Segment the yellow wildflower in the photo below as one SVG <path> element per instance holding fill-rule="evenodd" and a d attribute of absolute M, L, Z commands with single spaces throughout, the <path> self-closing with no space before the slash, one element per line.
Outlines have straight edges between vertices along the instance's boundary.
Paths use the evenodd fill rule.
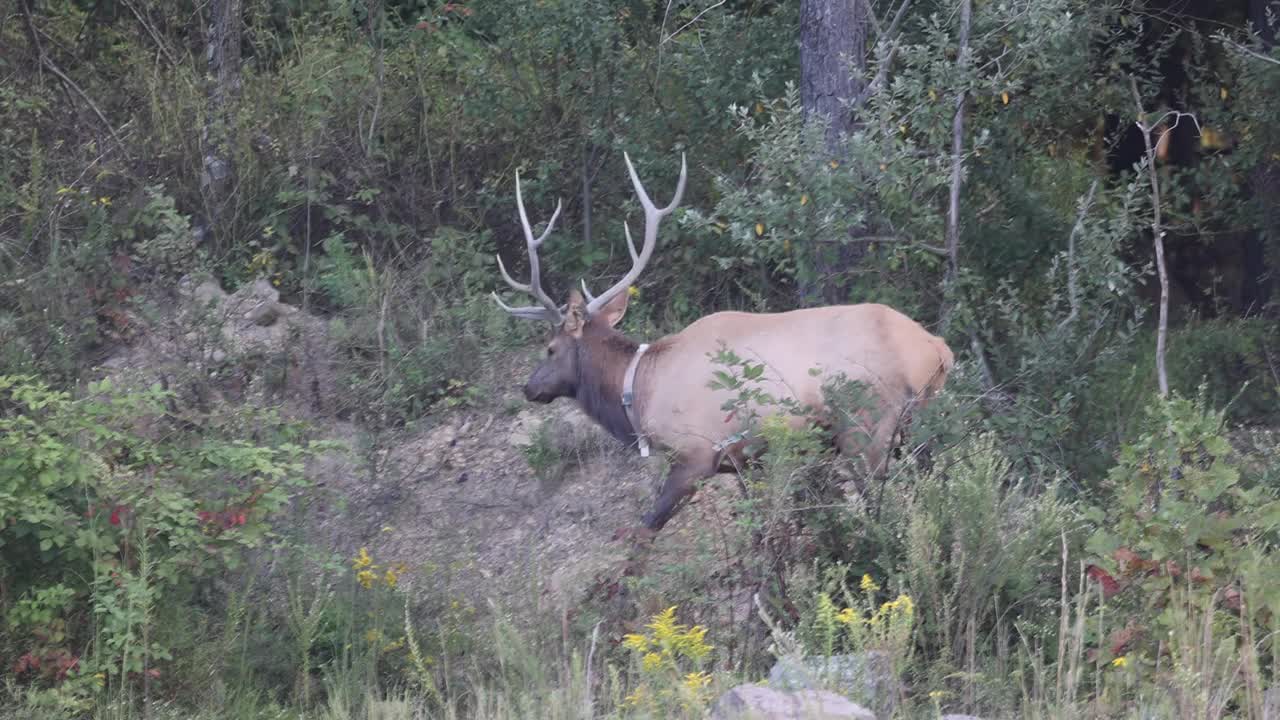
<path fill-rule="evenodd" d="M 663 664 L 663 656 L 656 652 L 647 652 L 642 659 L 642 669 L 646 672 L 653 672 L 660 668 Z"/>
<path fill-rule="evenodd" d="M 696 661 L 700 660 L 709 653 L 713 647 L 705 643 L 706 628 L 701 626 L 695 626 L 673 638 L 675 647 L 685 656 Z"/>
<path fill-rule="evenodd" d="M 630 297 L 638 297 L 640 293 L 639 289 L 636 286 L 632 285 L 628 287 L 627 292 Z"/>
<path fill-rule="evenodd" d="M 864 574 L 860 582 L 860 587 L 863 592 L 874 592 L 880 590 L 880 586 L 873 580 L 869 574 Z"/>
<path fill-rule="evenodd" d="M 913 614 L 914 607 L 913 602 L 910 596 L 904 594 L 899 596 L 893 601 L 885 603 L 883 607 L 891 612 L 909 616 Z"/>
<path fill-rule="evenodd" d="M 644 686 L 640 686 L 633 692 L 624 698 L 624 706 L 633 707 L 640 705 L 646 699 L 646 695 Z"/>
<path fill-rule="evenodd" d="M 361 547 L 357 555 L 353 561 L 353 568 L 358 570 L 371 567 L 373 566 L 373 560 L 366 547 Z"/>
<path fill-rule="evenodd" d="M 99 672 L 94 675 L 96 683 L 99 687 L 105 687 L 106 679 L 105 673 Z"/>
<path fill-rule="evenodd" d="M 367 589 L 371 588 L 376 580 L 376 574 L 370 570 L 365 569 L 357 573 L 357 580 L 361 586 Z"/>
<path fill-rule="evenodd" d="M 845 608 L 837 614 L 836 619 L 843 624 L 848 625 L 853 625 L 861 621 L 860 613 L 855 608 Z"/>
<path fill-rule="evenodd" d="M 1128 661 L 1126 656 L 1121 656 L 1114 659 L 1111 664 L 1114 667 L 1119 668 L 1123 668 L 1128 665 Z"/>
<path fill-rule="evenodd" d="M 111 198 L 104 196 L 99 198 L 99 204 L 104 205 L 102 206 L 107 206 L 111 205 Z"/>
<path fill-rule="evenodd" d="M 936 701 L 949 696 L 949 693 L 945 691 L 936 690 L 928 693 L 929 698 Z"/>
<path fill-rule="evenodd" d="M 675 620 L 675 611 L 677 606 L 671 606 L 654 617 L 647 627 L 654 631 L 654 638 L 660 641 L 668 640 L 679 632 L 678 626 Z"/>
<path fill-rule="evenodd" d="M 708 686 L 711 681 L 711 677 L 707 672 L 700 671 L 690 673 L 685 676 L 684 683 L 685 687 L 692 691 L 697 691 Z"/>
<path fill-rule="evenodd" d="M 626 634 L 623 639 L 622 645 L 626 648 L 636 652 L 643 653 L 648 650 L 648 640 L 643 634 Z"/>
<path fill-rule="evenodd" d="M 399 574 L 396 569 L 389 568 L 385 571 L 384 580 L 385 583 L 388 588 L 395 588 L 398 582 Z"/>

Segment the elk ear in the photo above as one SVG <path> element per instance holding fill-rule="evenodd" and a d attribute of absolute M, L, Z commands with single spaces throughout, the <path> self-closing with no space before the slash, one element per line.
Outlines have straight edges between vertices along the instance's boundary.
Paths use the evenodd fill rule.
<path fill-rule="evenodd" d="M 587 319 L 586 304 L 581 294 L 575 289 L 570 292 L 568 303 L 562 330 L 575 338 L 580 338 Z"/>
<path fill-rule="evenodd" d="M 602 318 L 611 328 L 616 326 L 623 318 L 627 309 L 630 295 L 629 291 L 624 291 L 619 293 L 612 299 L 599 311 L 598 316 Z"/>

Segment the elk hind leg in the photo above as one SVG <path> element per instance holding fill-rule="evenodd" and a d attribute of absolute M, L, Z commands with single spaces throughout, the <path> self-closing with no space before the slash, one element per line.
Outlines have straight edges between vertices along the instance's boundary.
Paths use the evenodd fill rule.
<path fill-rule="evenodd" d="M 840 454 L 853 462 L 851 467 L 846 466 L 843 474 L 852 482 L 860 495 L 866 492 L 866 480 L 879 477 L 886 472 L 895 434 L 898 428 L 898 414 L 891 408 L 858 411 L 836 433 L 835 441 Z"/>

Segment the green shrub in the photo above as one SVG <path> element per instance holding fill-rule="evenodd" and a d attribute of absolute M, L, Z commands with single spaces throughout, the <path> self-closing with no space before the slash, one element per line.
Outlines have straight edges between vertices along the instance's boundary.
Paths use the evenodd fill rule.
<path fill-rule="evenodd" d="M 1270 629 L 1269 621 L 1280 609 L 1276 583 L 1280 570 L 1274 548 L 1280 532 L 1280 507 L 1275 488 L 1241 472 L 1241 461 L 1225 435 L 1225 412 L 1212 409 L 1204 392 L 1194 400 L 1177 395 L 1148 405 L 1143 434 L 1123 447 L 1118 462 L 1107 477 L 1107 502 L 1089 509 L 1088 516 L 1098 527 L 1087 543 L 1096 568 L 1093 573 L 1124 624 L 1127 640 L 1100 649 L 1103 662 L 1126 653 L 1132 662 L 1154 671 L 1160 658 L 1159 647 L 1168 632 L 1179 629 L 1176 608 L 1195 608 L 1212 598 L 1213 613 L 1237 614 L 1236 631 L 1249 636 L 1249 626 L 1256 623 L 1259 636 Z"/>
<path fill-rule="evenodd" d="M 162 432 L 165 393 L 155 390 L 123 394 L 104 382 L 90 385 L 87 397 L 76 399 L 29 377 L 0 376 L 0 518 L 7 530 L 0 539 L 0 568 L 9 580 L 0 614 L 4 654 L 21 659 L 11 670 L 15 679 L 31 687 L 33 703 L 50 702 L 49 713 L 82 711 L 97 697 L 133 698 L 138 687 L 153 684 L 173 658 L 164 635 L 155 630 L 157 612 L 172 603 L 188 603 L 199 580 L 235 569 L 247 551 L 261 546 L 272 536 L 272 523 L 303 483 L 301 462 L 311 451 L 288 440 L 288 426 L 271 447 L 208 431 L 198 437 Z"/>

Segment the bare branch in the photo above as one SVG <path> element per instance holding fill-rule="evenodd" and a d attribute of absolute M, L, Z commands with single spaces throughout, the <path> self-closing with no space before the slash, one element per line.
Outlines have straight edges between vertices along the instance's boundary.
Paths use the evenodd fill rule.
<path fill-rule="evenodd" d="M 665 43 L 673 39 L 686 29 L 693 25 L 704 15 L 712 10 L 725 4 L 726 0 L 719 0 L 719 1 L 701 11 L 692 19 L 662 39 L 660 43 Z"/>
<path fill-rule="evenodd" d="M 127 150 L 117 131 L 113 126 L 99 107 L 77 83 L 69 77 L 45 51 L 39 40 L 39 32 L 34 23 L 28 2 L 24 0 L 21 4 L 24 17 L 32 41 L 40 61 L 46 68 L 60 79 L 68 89 L 77 94 L 96 116 L 122 151 L 127 154 Z"/>
<path fill-rule="evenodd" d="M 1077 218 L 1068 238 L 1068 287 L 1069 315 L 1058 325 L 1059 329 L 1063 329 L 1075 321 L 1079 314 L 1078 273 L 1078 266 L 1075 260 L 1075 245 L 1077 236 L 1083 232 L 1085 219 L 1091 207 L 1098 183 L 1096 178 L 1091 184 L 1086 196 L 1079 201 Z"/>
<path fill-rule="evenodd" d="M 915 248 L 923 250 L 943 257 L 947 257 L 947 249 L 919 242 L 907 238 L 891 235 L 874 235 L 872 236 L 864 236 L 844 238 L 820 238 L 814 242 L 829 244 L 862 243 L 868 244 L 873 243 L 897 243 L 908 244 Z"/>
<path fill-rule="evenodd" d="M 878 46 L 888 43 L 888 48 L 885 52 L 875 76 L 872 80 L 859 94 L 854 103 L 857 108 L 863 105 L 867 99 L 878 93 L 887 80 L 887 75 L 900 44 L 898 43 L 899 27 L 912 0 L 902 0 L 886 32 L 882 34 L 877 27 Z M 874 24 L 874 14 L 870 12 L 870 0 L 866 0 L 869 16 Z"/>
<path fill-rule="evenodd" d="M 1280 66 L 1280 60 L 1263 54 L 1230 40 L 1223 35 L 1220 35 L 1216 38 L 1222 43 L 1238 53 L 1270 64 Z"/>
<path fill-rule="evenodd" d="M 1130 75 L 1130 84 L 1138 115 L 1136 123 L 1143 136 L 1146 153 L 1145 159 L 1151 191 L 1152 209 L 1152 218 L 1151 225 L 1161 292 L 1159 301 L 1156 355 L 1157 378 L 1161 397 L 1167 397 L 1169 390 L 1166 363 L 1169 286 L 1164 254 L 1164 231 L 1162 223 L 1161 198 L 1158 174 L 1156 168 L 1156 154 L 1151 138 L 1153 125 L 1145 123 L 1146 114 L 1135 79 Z"/>
<path fill-rule="evenodd" d="M 964 111 L 968 91 L 963 87 L 956 93 L 952 132 L 952 164 L 946 232 L 946 246 L 948 261 L 946 283 L 949 288 L 954 284 L 958 276 L 959 228 L 960 197 L 963 179 L 963 156 L 965 116 Z M 962 72 L 968 60 L 969 50 L 968 46 L 971 26 L 971 0 L 963 0 L 960 12 L 960 24 L 956 64 Z"/>
<path fill-rule="evenodd" d="M 159 35 L 153 26 L 130 0 L 123 0 L 123 4 L 128 8 L 162 53 L 171 64 L 176 67 L 179 63 L 168 46 Z"/>
<path fill-rule="evenodd" d="M 911 4 L 911 0 L 903 0 L 895 14 L 886 33 L 888 39 L 896 39 L 901 24 L 905 16 L 907 10 Z"/>

